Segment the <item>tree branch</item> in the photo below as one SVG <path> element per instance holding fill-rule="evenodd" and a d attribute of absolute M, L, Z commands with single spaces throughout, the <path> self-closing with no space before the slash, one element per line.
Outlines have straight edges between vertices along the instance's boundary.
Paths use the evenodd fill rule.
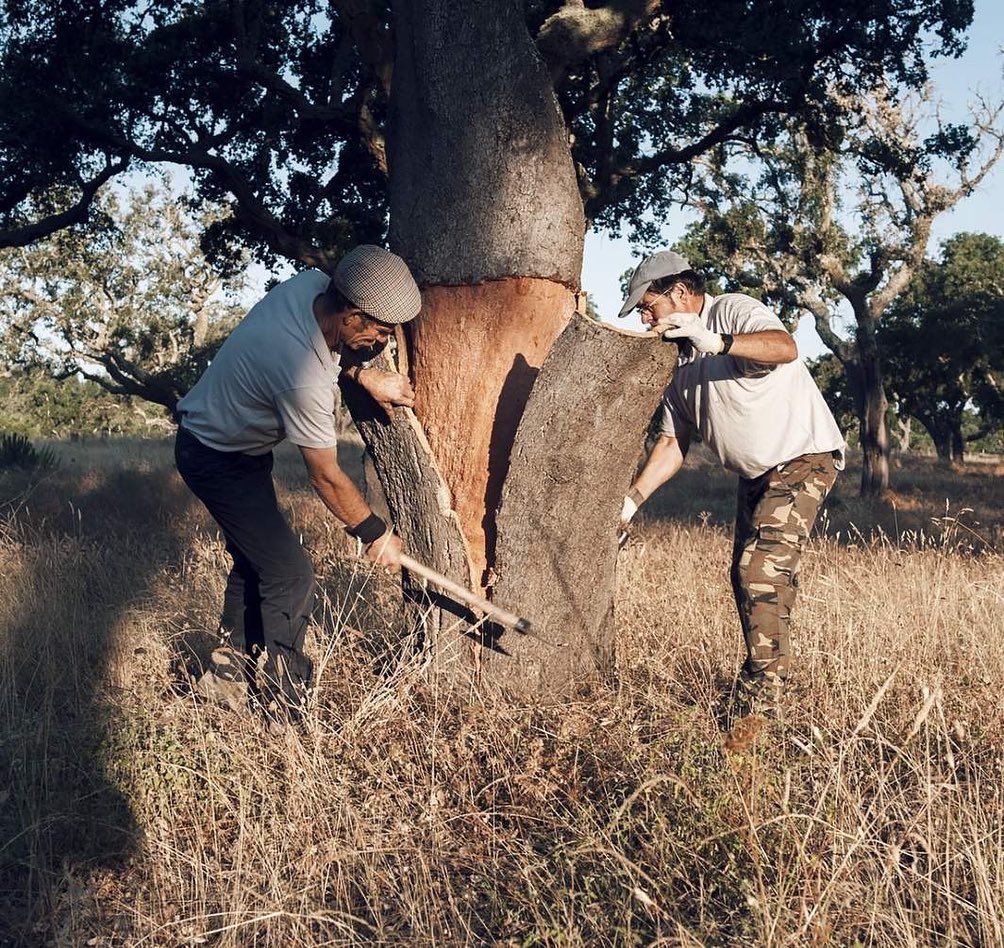
<path fill-rule="evenodd" d="M 344 19 L 352 35 L 361 58 L 369 67 L 378 80 L 385 94 L 389 97 L 393 70 L 393 38 L 383 21 L 379 11 L 379 5 L 373 0 L 335 0 L 335 7 Z"/>
<path fill-rule="evenodd" d="M 664 148 L 650 155 L 640 157 L 630 162 L 619 164 L 610 163 L 603 182 L 594 182 L 595 197 L 586 201 L 586 215 L 593 220 L 605 208 L 620 199 L 622 191 L 635 179 L 671 164 L 684 164 L 730 139 L 733 134 L 745 124 L 758 116 L 783 107 L 784 103 L 771 100 L 758 103 L 747 103 L 739 107 L 726 119 L 695 142 L 679 148 Z"/>
<path fill-rule="evenodd" d="M 840 338 L 832 329 L 830 313 L 825 310 L 809 309 L 814 318 L 814 325 L 820 338 L 830 351 L 844 364 L 854 360 L 856 354 L 856 346 L 852 343 Z"/>
<path fill-rule="evenodd" d="M 27 225 L 0 231 L 0 247 L 22 247 L 62 229 L 84 222 L 88 216 L 91 204 L 100 188 L 115 175 L 125 170 L 128 164 L 128 158 L 123 158 L 117 161 L 107 161 L 102 171 L 89 181 L 83 184 L 80 197 L 74 205 L 66 210 L 46 217 Z"/>
<path fill-rule="evenodd" d="M 629 35 L 640 22 L 655 16 L 660 8 L 659 0 L 615 0 L 605 6 L 589 8 L 580 0 L 569 0 L 543 23 L 536 37 L 538 49 L 550 69 L 553 78 L 556 82 L 569 67 L 596 53 L 616 46 Z"/>

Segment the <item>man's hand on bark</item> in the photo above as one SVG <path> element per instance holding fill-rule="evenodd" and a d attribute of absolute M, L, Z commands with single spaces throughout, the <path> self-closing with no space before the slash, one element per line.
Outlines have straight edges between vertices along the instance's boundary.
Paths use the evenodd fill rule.
<path fill-rule="evenodd" d="M 721 335 L 708 329 L 698 313 L 675 313 L 661 318 L 653 325 L 653 329 L 661 331 L 663 339 L 667 341 L 688 340 L 699 352 L 713 354 L 721 353 L 724 348 L 724 341 Z"/>
<path fill-rule="evenodd" d="M 371 367 L 359 370 L 356 378 L 359 383 L 390 416 L 392 407 L 398 406 L 413 407 L 415 402 L 415 394 L 409 379 L 404 375 Z"/>

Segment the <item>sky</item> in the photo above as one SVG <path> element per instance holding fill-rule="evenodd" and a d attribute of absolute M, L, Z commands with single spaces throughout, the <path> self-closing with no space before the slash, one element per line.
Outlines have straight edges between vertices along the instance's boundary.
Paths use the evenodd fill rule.
<path fill-rule="evenodd" d="M 977 0 L 966 53 L 958 60 L 939 59 L 932 62 L 930 71 L 936 97 L 943 101 L 946 120 L 964 121 L 973 91 L 980 91 L 992 100 L 1004 94 L 1002 67 L 1004 43 L 1004 4 L 997 0 Z M 639 259 L 626 237 L 613 237 L 607 234 L 592 233 L 587 235 L 583 268 L 583 288 L 590 293 L 602 320 L 628 329 L 642 328 L 640 322 L 634 315 L 619 321 L 614 317 L 621 304 L 619 284 L 621 274 L 635 266 Z M 1004 162 L 1000 162 L 986 178 L 977 192 L 935 220 L 929 254 L 936 254 L 941 241 L 954 233 L 968 231 L 989 233 L 1004 238 Z M 803 319 L 795 333 L 802 357 L 813 358 L 826 351 L 808 319 Z M 678 210 L 665 221 L 663 236 L 667 247 L 682 236 L 687 224 L 695 218 L 693 212 Z"/>

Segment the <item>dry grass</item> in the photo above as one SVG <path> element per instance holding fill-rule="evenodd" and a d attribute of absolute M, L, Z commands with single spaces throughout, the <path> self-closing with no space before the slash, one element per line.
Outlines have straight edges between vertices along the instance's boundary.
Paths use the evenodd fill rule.
<path fill-rule="evenodd" d="M 985 467 L 955 474 L 918 461 L 901 471 L 896 531 L 888 507 L 860 505 L 846 476 L 823 538 L 814 542 L 804 567 L 796 644 L 800 657 L 789 722 L 747 757 L 724 757 L 712 708 L 739 660 L 739 640 L 726 585 L 732 482 L 707 468 L 687 475 L 647 510 L 636 540 L 623 554 L 618 682 L 557 706 L 449 694 L 405 646 L 380 659 L 375 642 L 393 643 L 395 622 L 371 576 L 351 570 L 341 534 L 325 520 L 289 454 L 279 464 L 295 520 L 322 569 L 326 599 L 323 620 L 310 638 L 323 675 L 311 735 L 268 739 L 253 724 L 196 704 L 178 692 L 179 668 L 210 644 L 226 558 L 213 530 L 170 471 L 164 447 L 78 444 L 63 447 L 64 468 L 26 496 L 0 536 L 0 944 L 130 945 L 513 944 L 1004 944 L 1004 607 L 1001 577 L 1001 478 Z"/>

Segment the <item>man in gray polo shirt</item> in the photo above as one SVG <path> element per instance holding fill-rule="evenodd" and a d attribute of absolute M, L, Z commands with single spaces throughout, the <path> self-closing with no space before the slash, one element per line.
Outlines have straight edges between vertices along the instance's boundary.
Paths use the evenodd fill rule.
<path fill-rule="evenodd" d="M 207 697 L 235 707 L 244 705 L 249 685 L 265 710 L 281 717 L 299 709 L 312 676 L 312 664 L 302 649 L 313 602 L 314 578 L 312 562 L 278 506 L 271 475 L 273 447 L 286 438 L 299 448 L 315 490 L 328 508 L 363 545 L 368 559 L 394 569 L 399 563 L 401 544 L 338 465 L 334 409 L 343 350 L 363 351 L 388 339 L 395 326 L 415 318 L 421 306 L 419 290 L 404 261 L 383 248 L 364 244 L 345 255 L 331 278 L 319 270 L 305 270 L 273 288 L 233 330 L 199 381 L 178 404 L 180 422 L 176 445 L 176 464 L 184 480 L 218 523 L 233 561 L 225 589 L 221 625 L 229 644 L 216 650 L 198 689 Z M 414 395 L 406 376 L 354 364 L 345 372 L 385 407 L 413 404 Z"/>
<path fill-rule="evenodd" d="M 643 502 L 682 467 L 693 431 L 718 457 L 725 468 L 740 475 L 731 579 L 745 640 L 746 658 L 738 676 L 731 707 L 732 728 L 725 745 L 737 750 L 750 743 L 766 717 L 774 715 L 790 665 L 790 615 L 796 596 L 799 559 L 821 504 L 843 466 L 844 439 L 812 377 L 798 357 L 796 344 L 776 315 L 754 298 L 741 294 L 707 295 L 702 279 L 679 254 L 665 251 L 648 256 L 633 272 L 621 317 L 637 307 L 645 323 L 682 345 L 678 366 L 664 395 L 659 438 L 624 501 L 621 522 L 626 525 Z"/>

